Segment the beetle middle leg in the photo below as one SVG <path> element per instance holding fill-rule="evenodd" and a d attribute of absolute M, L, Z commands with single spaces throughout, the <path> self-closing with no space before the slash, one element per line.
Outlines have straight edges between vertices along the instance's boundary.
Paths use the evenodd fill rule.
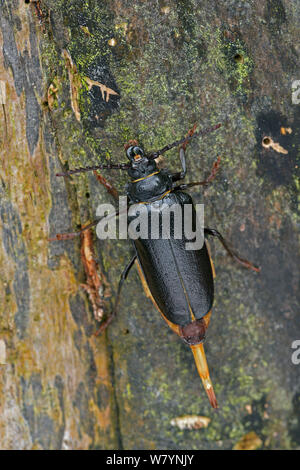
<path fill-rule="evenodd" d="M 52 242 L 53 241 L 67 240 L 72 239 L 78 236 L 79 236 L 85 231 L 89 229 L 98 224 L 98 223 L 100 219 L 96 221 L 94 221 L 85 226 L 80 230 L 76 232 L 72 232 L 62 233 L 56 234 L 55 237 L 48 238 L 48 241 Z"/>
<path fill-rule="evenodd" d="M 99 218 L 98 220 L 92 222 L 85 226 L 80 230 L 76 232 L 69 232 L 56 234 L 55 237 L 48 238 L 48 241 L 53 242 L 51 241 L 69 240 L 81 235 L 84 231 L 89 229 L 98 224 L 102 219 L 103 218 Z M 119 211 L 116 211 L 116 212 L 108 216 L 104 217 L 107 221 L 108 220 L 113 217 L 116 217 L 120 215 Z"/>
<path fill-rule="evenodd" d="M 130 261 L 126 266 L 121 275 L 119 283 L 118 288 L 117 294 L 113 311 L 110 314 L 105 322 L 103 322 L 99 329 L 93 334 L 96 336 L 100 335 L 107 327 L 116 316 L 117 314 L 120 302 L 121 291 L 124 283 L 137 257 L 135 254 Z"/>
<path fill-rule="evenodd" d="M 117 200 L 118 202 L 119 194 L 116 188 L 105 178 L 99 173 L 95 170 L 93 172 L 97 179 L 106 189 L 108 193 L 112 195 L 116 202 Z"/>
<path fill-rule="evenodd" d="M 221 243 L 227 252 L 233 259 L 247 268 L 252 270 L 256 272 L 260 272 L 260 269 L 261 268 L 257 267 L 247 260 L 240 257 L 233 251 L 229 247 L 227 242 L 221 234 L 221 233 L 214 229 L 209 228 L 205 228 L 204 231 L 205 236 L 210 235 L 218 238 Z"/>
<path fill-rule="evenodd" d="M 99 223 L 101 219 L 92 222 L 85 226 L 80 230 L 76 232 L 64 233 L 60 233 L 55 235 L 55 237 L 49 238 L 48 241 L 53 242 L 51 241 L 69 240 L 81 235 L 84 231 L 89 229 L 95 226 Z M 109 182 L 100 174 L 95 170 L 94 169 L 94 174 L 99 182 L 105 187 L 109 194 L 111 194 L 115 200 L 116 201 L 118 201 L 119 194 L 116 188 Z M 117 213 L 112 215 L 118 216 L 120 211 L 116 211 L 116 212 Z"/>

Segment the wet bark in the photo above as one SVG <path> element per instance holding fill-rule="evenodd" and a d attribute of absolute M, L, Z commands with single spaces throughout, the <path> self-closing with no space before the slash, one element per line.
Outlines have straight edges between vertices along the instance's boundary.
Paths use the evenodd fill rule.
<path fill-rule="evenodd" d="M 300 79 L 298 36 L 300 12 L 298 2 L 277 0 L 237 2 L 171 0 L 167 2 L 112 0 L 108 2 L 67 0 L 1 1 L 0 115 L 1 119 L 0 217 L 1 231 L 0 258 L 0 448 L 5 449 L 232 449 L 243 436 L 254 431 L 262 448 L 295 448 L 300 446 L 300 396 L 299 367 L 292 362 L 292 342 L 300 338 L 298 313 L 297 202 L 300 106 L 292 89 L 294 80 Z M 48 237 L 60 232 L 72 231 L 95 217 L 96 208 L 100 202 L 115 203 L 92 173 L 65 180 L 54 175 L 63 168 L 75 168 L 107 161 L 126 162 L 123 143 L 135 138 L 148 150 L 156 150 L 183 136 L 196 121 L 202 129 L 222 121 L 222 129 L 202 139 L 196 139 L 188 145 L 188 182 L 205 178 L 218 155 L 222 166 L 212 186 L 191 192 L 196 202 L 204 202 L 206 226 L 217 228 L 243 256 L 262 266 L 259 275 L 235 265 L 215 241 L 212 250 L 217 273 L 215 306 L 206 343 L 207 356 L 220 407 L 218 414 L 210 409 L 188 348 L 170 331 L 144 294 L 136 271 L 131 272 L 122 298 L 119 318 L 98 338 L 92 336 L 97 327 L 89 297 L 81 285 L 86 279 L 78 239 L 48 243 Z M 114 297 L 120 275 L 131 254 L 131 244 L 125 240 L 100 241 L 94 238 L 98 269 L 108 278 Z M 196 430 L 182 430 L 170 421 L 185 415 L 208 416 L 207 427 Z M 126 172 L 114 171 L 102 173 L 124 194 Z M 178 152 L 174 149 L 165 159 L 164 165 L 179 170 Z"/>

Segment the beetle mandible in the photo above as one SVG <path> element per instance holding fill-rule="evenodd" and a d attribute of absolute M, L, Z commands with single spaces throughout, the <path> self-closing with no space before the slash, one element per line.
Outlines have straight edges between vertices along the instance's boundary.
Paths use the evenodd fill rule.
<path fill-rule="evenodd" d="M 121 275 L 113 311 L 101 326 L 96 334 L 100 334 L 117 314 L 122 286 L 132 266 L 136 264 L 146 294 L 172 330 L 191 348 L 200 377 L 212 407 L 217 409 L 218 405 L 210 377 L 203 344 L 211 316 L 214 294 L 214 269 L 206 239 L 201 249 L 187 251 L 185 247 L 186 238 L 179 239 L 175 238 L 173 225 L 169 238 L 140 237 L 133 240 L 135 253 Z M 153 208 L 161 214 L 163 205 L 171 206 L 176 203 L 183 209 L 186 204 L 192 205 L 194 218 L 195 212 L 192 197 L 184 191 L 198 185 L 206 185 L 214 179 L 219 166 L 219 160 L 214 163 L 211 173 L 205 180 L 184 184 L 176 184 L 186 176 L 186 161 L 185 152 L 187 144 L 193 137 L 206 134 L 219 128 L 221 123 L 210 128 L 195 132 L 195 125 L 185 137 L 166 146 L 155 152 L 146 154 L 136 141 L 129 141 L 125 148 L 129 163 L 103 164 L 71 170 L 64 173 L 58 173 L 57 176 L 67 176 L 88 171 L 96 171 L 102 169 L 114 169 L 127 170 L 131 181 L 125 186 L 129 205 L 145 203 L 149 213 Z M 176 146 L 180 146 L 181 171 L 174 173 L 158 168 L 156 158 Z M 236 254 L 217 230 L 204 227 L 204 235 L 217 237 L 230 256 L 249 269 L 259 272 L 259 268 Z M 74 238 L 100 221 L 98 220 L 89 224 L 78 232 L 72 233 L 58 234 L 50 241 Z M 101 176 L 100 181 L 117 200 L 117 191 Z"/>

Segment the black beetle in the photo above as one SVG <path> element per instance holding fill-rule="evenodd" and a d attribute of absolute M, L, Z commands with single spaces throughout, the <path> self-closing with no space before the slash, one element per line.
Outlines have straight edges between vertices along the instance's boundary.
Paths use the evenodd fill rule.
<path fill-rule="evenodd" d="M 218 407 L 206 360 L 203 343 L 210 320 L 214 294 L 213 280 L 215 276 L 213 265 L 206 240 L 201 249 L 189 250 L 185 248 L 186 236 L 179 239 L 174 236 L 174 222 L 168 238 L 141 237 L 134 240 L 135 254 L 121 275 L 114 310 L 100 328 L 98 334 L 105 329 L 117 312 L 122 285 L 135 261 L 146 295 L 150 297 L 157 309 L 174 332 L 182 338 L 192 349 L 197 368 L 212 407 Z M 145 204 L 148 212 L 154 209 L 161 214 L 163 205 L 171 206 L 177 204 L 183 209 L 188 203 L 192 208 L 192 217 L 195 218 L 195 211 L 192 199 L 184 190 L 197 185 L 206 185 L 215 177 L 219 164 L 219 160 L 214 164 L 211 174 L 203 181 L 184 184 L 175 184 L 186 176 L 185 150 L 188 141 L 195 135 L 203 135 L 220 127 L 219 124 L 211 128 L 195 133 L 195 127 L 191 129 L 186 137 L 171 144 L 154 153 L 146 154 L 136 141 L 131 141 L 124 147 L 130 163 L 106 164 L 72 170 L 56 175 L 65 176 L 92 170 L 107 169 L 118 169 L 127 170 L 131 180 L 126 186 L 127 195 L 129 204 Z M 180 145 L 181 172 L 173 173 L 158 168 L 156 158 L 172 148 Z M 258 268 L 232 251 L 220 233 L 216 229 L 204 228 L 205 237 L 210 235 L 218 238 L 231 257 L 248 268 L 258 272 Z M 58 234 L 53 240 L 73 238 L 100 221 L 95 221 L 78 232 L 70 234 Z M 111 186 L 102 179 L 102 183 L 110 190 Z M 129 217 L 129 222 L 134 219 L 135 215 Z"/>

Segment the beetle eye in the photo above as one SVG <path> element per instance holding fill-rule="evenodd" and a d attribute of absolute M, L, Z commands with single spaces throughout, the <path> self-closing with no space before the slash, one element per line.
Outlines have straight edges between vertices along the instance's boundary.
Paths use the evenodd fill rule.
<path fill-rule="evenodd" d="M 134 155 L 142 154 L 143 152 L 141 148 L 136 146 L 137 147 L 134 147 L 132 151 Z"/>
<path fill-rule="evenodd" d="M 133 149 L 134 147 L 132 146 L 128 148 L 126 152 L 128 158 L 131 159 L 134 157 Z"/>

